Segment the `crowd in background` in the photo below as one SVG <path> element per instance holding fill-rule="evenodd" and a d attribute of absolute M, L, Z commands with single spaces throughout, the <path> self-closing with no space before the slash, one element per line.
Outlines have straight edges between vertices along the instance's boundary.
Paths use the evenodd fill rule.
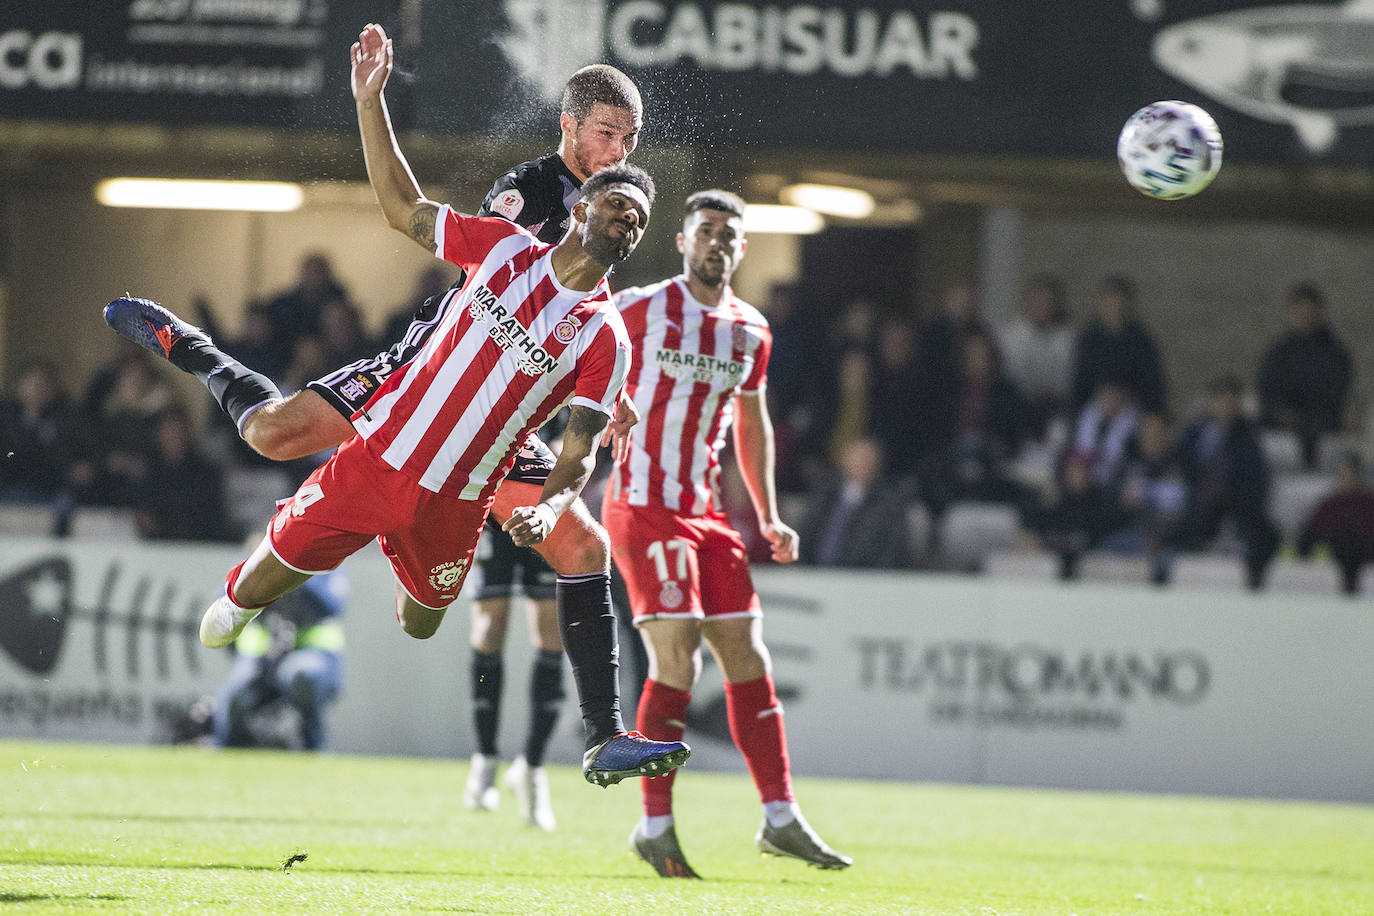
<path fill-rule="evenodd" d="M 1087 321 L 1073 321 L 1061 280 L 1044 274 L 1026 284 L 1020 315 L 996 323 L 982 316 L 973 286 L 953 284 L 924 321 L 859 298 L 817 320 L 797 287 L 778 285 L 761 305 L 774 335 L 767 396 L 777 433 L 779 489 L 798 510 L 804 562 L 833 566 L 943 569 L 942 524 L 952 506 L 973 502 L 1012 507 L 1024 536 L 1058 557 L 1060 576 L 1072 579 L 1086 553 L 1103 550 L 1146 556 L 1152 581 L 1168 583 L 1174 558 L 1231 539 L 1239 546 L 1249 587 L 1260 588 L 1283 539 L 1267 508 L 1274 480 L 1263 439 L 1270 430 L 1292 438 L 1301 469 L 1321 467 L 1324 445 L 1343 430 L 1354 377 L 1351 357 L 1327 321 L 1322 291 L 1309 283 L 1288 290 L 1288 326 L 1247 378 L 1222 373 L 1208 383 L 1205 407 L 1189 412 L 1170 401 L 1160 346 L 1137 312 L 1135 285 L 1125 276 L 1103 278 Z M 67 390 L 63 372 L 47 361 L 21 367 L 0 399 L 0 503 L 51 506 L 54 534 L 66 534 L 73 513 L 83 506 L 117 507 L 131 512 L 141 536 L 160 539 L 237 540 L 245 535 L 226 510 L 225 474 L 263 463 L 216 412 L 199 431 L 152 355 L 111 336 L 114 355 L 78 394 Z M 287 394 L 334 367 L 374 354 L 401 336 L 416 305 L 448 285 L 439 267 L 425 272 L 374 338 L 326 257 L 306 256 L 296 285 L 248 308 L 237 331 L 222 328 L 208 302 L 192 303 L 194 319 L 239 360 L 265 373 Z M 1325 548 L 1338 561 L 1345 590 L 1357 590 L 1360 565 L 1374 557 L 1374 499 L 1353 451 L 1332 466 L 1332 490 L 1291 545 L 1302 554 Z M 750 512 L 741 486 L 725 486 L 726 509 L 737 516 Z M 303 458 L 289 472 L 302 480 L 317 461 Z M 920 531 L 906 522 L 917 506 L 929 521 Z"/>

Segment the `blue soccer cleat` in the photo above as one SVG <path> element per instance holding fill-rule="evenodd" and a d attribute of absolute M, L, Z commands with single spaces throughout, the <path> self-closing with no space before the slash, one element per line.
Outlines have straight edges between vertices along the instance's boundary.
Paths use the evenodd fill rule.
<path fill-rule="evenodd" d="M 168 310 L 152 300 L 122 296 L 104 308 L 104 319 L 109 326 L 122 336 L 137 343 L 144 348 L 177 364 L 171 355 L 173 346 L 184 339 L 209 345 L 211 339 L 201 330 L 183 321 Z"/>
<path fill-rule="evenodd" d="M 689 746 L 679 741 L 654 741 L 637 732 L 629 732 L 615 735 L 585 753 L 583 763 L 584 778 L 590 783 L 604 787 L 616 784 L 628 777 L 657 777 L 672 771 L 686 762 L 691 752 Z"/>

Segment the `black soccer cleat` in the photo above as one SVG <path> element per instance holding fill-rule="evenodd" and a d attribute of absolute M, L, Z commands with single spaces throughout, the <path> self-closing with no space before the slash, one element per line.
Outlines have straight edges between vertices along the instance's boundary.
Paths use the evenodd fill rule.
<path fill-rule="evenodd" d="M 629 838 L 629 844 L 631 851 L 648 864 L 662 877 L 675 878 L 700 879 L 701 877 L 686 861 L 676 836 L 674 827 L 669 826 L 666 831 L 657 837 L 650 838 L 641 831 L 641 825 L 637 823 Z"/>
<path fill-rule="evenodd" d="M 617 734 L 584 753 L 583 770 L 584 778 L 590 783 L 604 787 L 616 784 L 624 779 L 637 776 L 650 777 L 661 776 L 683 765 L 690 756 L 690 747 L 681 741 L 657 741 L 647 738 L 638 731 Z"/>
<path fill-rule="evenodd" d="M 120 297 L 104 308 L 104 319 L 111 328 L 122 336 L 137 343 L 144 348 L 167 359 L 185 371 L 193 371 L 173 356 L 172 350 L 181 341 L 211 345 L 210 337 L 203 331 L 183 321 L 168 310 L 152 300 L 130 297 Z M 178 348 L 178 357 L 185 351 L 186 347 Z"/>
<path fill-rule="evenodd" d="M 832 850 L 815 832 L 803 818 L 799 817 L 781 827 L 774 827 L 765 819 L 756 835 L 756 844 L 761 853 L 774 856 L 798 858 L 817 868 L 826 869 L 843 869 L 852 865 L 852 858 Z"/>

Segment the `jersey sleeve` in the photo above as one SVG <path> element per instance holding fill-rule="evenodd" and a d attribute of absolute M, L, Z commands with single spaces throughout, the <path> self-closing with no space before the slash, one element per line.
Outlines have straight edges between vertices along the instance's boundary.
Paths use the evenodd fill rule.
<path fill-rule="evenodd" d="M 629 344 L 622 323 L 612 313 L 606 320 L 580 355 L 577 362 L 577 376 L 571 404 L 589 407 L 612 417 L 628 372 L 630 357 Z"/>
<path fill-rule="evenodd" d="M 497 179 L 478 212 L 478 216 L 499 216 L 528 229 L 544 224 L 551 214 L 551 203 L 535 169 L 516 168 Z"/>
<path fill-rule="evenodd" d="M 436 256 L 471 271 L 479 266 L 493 247 L 503 239 L 522 231 L 503 219 L 468 216 L 456 212 L 449 205 L 442 205 L 437 213 L 435 227 Z"/>
<path fill-rule="evenodd" d="M 741 393 L 759 393 L 766 387 L 767 367 L 771 352 L 772 342 L 771 330 L 765 325 L 755 328 L 759 336 L 759 342 L 754 352 L 754 361 L 750 373 L 741 384 Z"/>

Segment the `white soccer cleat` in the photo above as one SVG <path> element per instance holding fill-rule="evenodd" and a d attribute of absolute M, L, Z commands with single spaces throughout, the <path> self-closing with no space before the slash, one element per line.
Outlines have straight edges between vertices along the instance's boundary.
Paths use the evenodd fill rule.
<path fill-rule="evenodd" d="M 248 623 L 260 613 L 261 608 L 247 609 L 239 608 L 230 601 L 227 596 L 221 596 L 203 615 L 199 631 L 200 640 L 206 647 L 214 649 L 226 647 L 235 641 L 241 634 Z"/>
<path fill-rule="evenodd" d="M 523 755 L 516 758 L 506 773 L 505 782 L 515 797 L 519 815 L 531 825 L 550 832 L 556 830 L 556 820 L 552 810 L 546 770 L 541 766 L 529 767 Z"/>
<path fill-rule="evenodd" d="M 464 804 L 469 808 L 475 810 L 494 810 L 498 807 L 500 795 L 495 783 L 497 757 L 476 753 L 471 756 L 469 772 L 463 795 Z"/>

